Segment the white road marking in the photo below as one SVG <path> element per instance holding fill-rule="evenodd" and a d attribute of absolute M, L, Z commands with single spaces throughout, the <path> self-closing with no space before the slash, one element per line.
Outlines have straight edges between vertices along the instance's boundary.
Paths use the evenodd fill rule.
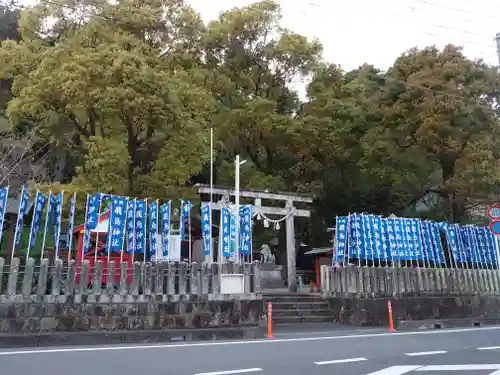
<path fill-rule="evenodd" d="M 479 347 L 478 350 L 500 350 L 500 346 L 492 346 L 490 347 Z"/>
<path fill-rule="evenodd" d="M 435 351 L 419 352 L 405 353 L 405 355 L 410 356 L 422 356 L 429 355 L 446 354 L 447 352 L 448 351 L 439 350 Z"/>
<path fill-rule="evenodd" d="M 184 348 L 222 346 L 264 344 L 274 344 L 296 342 L 327 341 L 353 339 L 367 339 L 371 338 L 411 336 L 432 335 L 440 335 L 454 333 L 466 333 L 482 331 L 491 331 L 500 330 L 500 326 L 493 326 L 491 327 L 484 327 L 440 330 L 436 330 L 409 332 L 383 333 L 373 334 L 360 334 L 337 336 L 305 337 L 298 338 L 249 340 L 235 341 L 198 342 L 177 344 L 161 344 L 151 345 L 145 344 L 141 345 L 103 346 L 81 347 L 71 347 L 55 349 L 41 349 L 27 350 L 5 351 L 0 351 L 0 356 L 11 355 L 38 354 L 54 354 L 69 353 L 88 352 L 119 351 L 153 349 Z"/>
<path fill-rule="evenodd" d="M 224 371 L 212 372 L 204 373 L 200 373 L 194 375 L 224 375 L 235 374 L 246 373 L 264 371 L 260 368 L 249 368 L 247 369 L 240 369 Z"/>
<path fill-rule="evenodd" d="M 329 361 L 313 362 L 317 365 L 338 364 L 343 363 L 348 363 L 364 361 L 368 360 L 365 358 L 348 358 L 347 359 L 331 360 Z"/>
<path fill-rule="evenodd" d="M 500 364 L 470 364 L 468 365 L 432 365 L 421 367 L 415 370 L 420 372 L 427 371 L 468 371 L 491 370 L 499 370 L 500 368 Z M 498 372 L 495 371 L 494 375 Z"/>
<path fill-rule="evenodd" d="M 405 374 L 418 369 L 423 366 L 393 366 L 385 369 L 374 372 L 366 375 L 400 375 Z"/>

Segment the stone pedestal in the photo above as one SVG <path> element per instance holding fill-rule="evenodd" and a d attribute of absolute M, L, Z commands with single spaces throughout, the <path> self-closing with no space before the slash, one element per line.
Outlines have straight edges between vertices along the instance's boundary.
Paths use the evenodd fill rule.
<path fill-rule="evenodd" d="M 266 289 L 281 288 L 285 287 L 285 283 L 283 277 L 283 266 L 270 263 L 261 263 L 259 266 L 259 271 L 261 286 L 262 289 Z"/>

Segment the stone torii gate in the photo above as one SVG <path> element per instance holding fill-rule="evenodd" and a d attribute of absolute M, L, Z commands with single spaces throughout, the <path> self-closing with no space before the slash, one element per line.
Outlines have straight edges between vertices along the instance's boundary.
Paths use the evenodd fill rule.
<path fill-rule="evenodd" d="M 298 202 L 310 204 L 313 202 L 313 196 L 309 195 L 289 192 L 268 192 L 263 190 L 253 189 L 240 189 L 240 197 L 250 198 L 254 200 L 252 207 L 253 212 L 268 215 L 279 215 L 283 216 L 288 215 L 286 219 L 286 243 L 287 275 L 288 287 L 290 291 L 297 291 L 296 264 L 296 255 L 295 232 L 294 221 L 295 217 L 310 217 L 310 210 L 295 208 L 294 203 Z M 220 210 L 223 205 L 223 201 L 229 202 L 230 197 L 235 197 L 235 189 L 231 187 L 212 186 L 205 184 L 198 184 L 194 186 L 197 190 L 198 194 L 210 194 L 222 196 L 222 201 L 210 204 L 213 210 Z M 285 207 L 278 207 L 262 206 L 262 199 L 281 201 L 285 201 Z"/>

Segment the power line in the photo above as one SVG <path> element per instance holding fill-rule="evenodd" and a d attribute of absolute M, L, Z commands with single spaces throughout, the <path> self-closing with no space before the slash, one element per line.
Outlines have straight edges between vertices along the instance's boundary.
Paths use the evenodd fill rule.
<path fill-rule="evenodd" d="M 493 40 L 494 33 L 490 34 L 481 33 L 474 30 L 454 27 L 441 23 L 430 23 L 428 15 L 424 19 L 419 21 L 419 25 L 427 25 L 431 27 L 423 28 L 422 33 L 433 37 L 435 39 L 448 39 L 450 43 L 463 46 L 467 50 L 479 46 L 479 50 L 474 51 L 474 55 L 478 57 L 480 56 L 490 61 L 497 47 Z M 418 12 L 425 11 L 425 7 L 417 7 L 414 3 L 418 3 L 436 7 L 465 14 L 471 14 L 468 10 L 436 3 L 429 0 L 413 0 L 413 4 L 410 0 L 408 2 L 398 3 L 402 7 L 408 9 L 413 12 Z M 411 43 L 412 41 L 418 45 L 421 44 L 429 45 L 440 44 L 447 44 L 444 42 L 436 44 L 436 40 L 428 41 L 412 36 L 409 41 Z M 402 18 L 402 12 L 395 14 L 386 11 L 386 13 L 382 7 L 377 10 L 387 14 L 388 16 Z M 322 5 L 309 2 L 311 10 L 315 13 L 322 8 Z M 500 17 L 495 17 L 490 14 L 487 18 L 500 21 Z M 409 19 L 410 22 L 414 22 L 414 19 Z M 448 33 L 443 35 L 442 32 Z M 304 11 L 303 14 L 308 15 Z M 464 21 L 460 20 L 461 24 Z M 488 39 L 489 43 L 485 42 Z"/>
<path fill-rule="evenodd" d="M 466 29 L 450 27 L 446 25 L 434 23 L 433 25 L 439 28 L 448 30 L 459 33 L 470 35 L 474 35 L 491 40 L 493 39 L 493 35 L 489 35 Z M 443 5 L 425 0 L 410 0 L 417 3 L 418 3 L 445 9 L 457 12 L 468 14 L 477 14 L 466 10 L 462 9 Z M 407 7 L 412 10 L 417 11 L 424 10 L 424 8 L 408 4 Z M 472 23 L 476 22 L 469 19 L 460 19 L 460 22 Z M 500 18 L 489 15 L 487 18 L 492 19 L 496 21 L 500 21 Z"/>
<path fill-rule="evenodd" d="M 431 2 L 426 0 L 412 0 L 415 2 L 444 9 L 456 12 L 463 13 L 471 15 L 476 15 L 483 18 L 487 18 L 497 21 L 500 19 L 498 17 L 494 17 L 490 14 L 482 14 L 463 9 L 449 6 L 438 3 Z M 469 22 L 468 19 L 467 22 Z"/>
<path fill-rule="evenodd" d="M 440 93 L 444 94 L 450 97 L 458 97 L 462 99 L 463 97 L 456 94 L 451 94 L 447 91 L 443 90 L 437 90 L 433 89 L 423 86 L 419 85 L 411 84 L 404 80 L 396 79 L 392 79 L 389 77 L 389 81 L 403 84 L 407 88 L 411 88 L 418 89 L 424 91 L 434 93 L 432 94 Z M 63 8 L 68 9 L 75 11 L 80 10 L 76 7 L 57 3 L 50 0 L 39 0 L 40 2 L 48 5 L 52 5 Z M 99 17 L 119 23 L 123 23 L 128 24 L 128 22 L 124 22 L 118 19 L 98 13 L 95 11 L 89 11 L 89 16 L 95 16 Z"/>

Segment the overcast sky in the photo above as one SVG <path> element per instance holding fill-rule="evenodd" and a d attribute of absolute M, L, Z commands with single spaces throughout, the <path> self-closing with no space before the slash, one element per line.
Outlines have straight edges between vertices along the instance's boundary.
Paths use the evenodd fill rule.
<path fill-rule="evenodd" d="M 421 47 L 434 44 L 441 46 L 450 43 L 464 46 L 466 55 L 471 58 L 482 58 L 488 63 L 498 65 L 498 61 L 494 39 L 496 33 L 500 33 L 500 0 L 319 0 L 280 0 L 284 15 L 282 25 L 310 38 L 317 38 L 324 44 L 324 57 L 329 61 L 339 64 L 346 70 L 355 68 L 365 62 L 373 64 L 383 70 L 390 66 L 396 57 L 413 46 Z M 201 13 L 205 21 L 215 19 L 219 12 L 254 2 L 250 0 L 187 0 L 195 9 Z"/>

